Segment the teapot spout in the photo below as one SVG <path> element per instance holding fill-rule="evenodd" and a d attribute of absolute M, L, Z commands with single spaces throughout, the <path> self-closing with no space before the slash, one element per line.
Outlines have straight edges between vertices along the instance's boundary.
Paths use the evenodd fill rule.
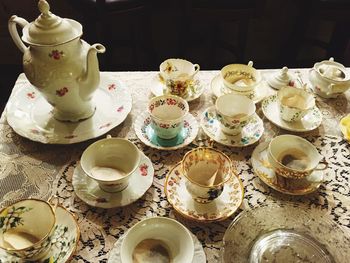
<path fill-rule="evenodd" d="M 81 96 L 84 97 L 90 96 L 97 87 L 99 83 L 100 78 L 99 65 L 97 57 L 97 53 L 104 53 L 106 49 L 105 48 L 102 44 L 97 43 L 90 46 L 87 54 L 86 69 L 82 76 L 78 79 L 84 87 L 80 89 Z"/>

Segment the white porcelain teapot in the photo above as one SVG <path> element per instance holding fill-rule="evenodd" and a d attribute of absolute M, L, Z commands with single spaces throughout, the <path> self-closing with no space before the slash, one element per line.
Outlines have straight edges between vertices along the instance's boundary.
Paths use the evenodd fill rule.
<path fill-rule="evenodd" d="M 320 96 L 324 98 L 334 98 L 348 90 L 350 87 L 350 75 L 342 64 L 335 62 L 333 58 L 328 59 L 330 60 L 325 60 L 314 64 L 314 67 L 310 70 L 309 78 L 315 92 Z"/>
<path fill-rule="evenodd" d="M 91 45 L 80 39 L 82 32 L 82 28 L 81 24 L 73 20 L 59 17 L 51 13 L 49 4 L 44 0 L 39 0 L 38 5 L 41 15 L 33 22 L 29 23 L 24 19 L 14 15 L 10 19 L 8 25 L 10 34 L 18 48 L 24 53 L 23 60 L 23 65 L 25 74 L 28 79 L 54 108 L 53 115 L 56 119 L 63 121 L 70 121 L 74 122 L 91 117 L 95 110 L 95 106 L 92 100 L 92 95 L 99 85 L 100 77 L 99 67 L 97 57 L 97 53 L 105 53 L 105 47 L 100 44 Z M 23 28 L 22 41 L 17 31 L 16 24 Z"/>

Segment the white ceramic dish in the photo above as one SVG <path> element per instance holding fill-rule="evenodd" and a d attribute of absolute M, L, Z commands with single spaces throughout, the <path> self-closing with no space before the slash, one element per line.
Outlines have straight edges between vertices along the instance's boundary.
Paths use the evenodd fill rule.
<path fill-rule="evenodd" d="M 186 218 L 192 220 L 202 222 L 218 221 L 226 219 L 232 215 L 240 206 L 242 202 L 244 193 L 243 186 L 239 178 L 235 175 L 224 185 L 224 189 L 221 195 L 210 203 L 205 204 L 201 204 L 195 201 L 187 190 L 185 183 L 187 179 L 185 177 L 182 173 L 181 164 L 177 163 L 168 173 L 165 184 L 165 193 L 169 202 L 177 212 Z"/>
<path fill-rule="evenodd" d="M 54 229 L 55 229 L 52 238 L 52 245 L 51 247 L 40 260 L 34 262 L 41 263 L 45 263 L 49 262 L 62 263 L 68 262 L 74 253 L 76 249 L 78 241 L 80 237 L 80 232 L 78 224 L 76 220 L 73 215 L 64 208 L 59 205 L 56 210 L 56 223 Z M 28 262 L 14 256 L 9 255 L 4 251 L 0 249 L 0 262 L 13 263 L 25 263 Z"/>
<path fill-rule="evenodd" d="M 135 122 L 135 131 L 137 136 L 145 145 L 161 150 L 174 150 L 182 148 L 186 146 L 192 142 L 196 138 L 198 131 L 198 124 L 194 116 L 189 113 L 185 116 L 184 123 L 184 127 L 180 133 L 175 138 L 167 140 L 161 139 L 155 135 L 155 133 L 151 125 L 151 115 L 147 112 L 142 112 L 137 118 Z"/>
<path fill-rule="evenodd" d="M 213 94 L 217 97 L 219 97 L 225 94 L 229 93 L 233 93 L 239 95 L 247 96 L 249 98 L 255 102 L 253 103 L 258 103 L 264 99 L 266 97 L 272 93 L 272 90 L 264 80 L 261 81 L 261 85 L 260 83 L 256 88 L 254 95 L 250 95 L 251 92 L 236 92 L 225 87 L 221 78 L 221 77 L 220 73 L 219 75 L 215 76 L 211 82 L 211 89 Z"/>
<path fill-rule="evenodd" d="M 62 122 L 55 119 L 52 114 L 52 108 L 27 80 L 15 85 L 13 92 L 9 100 L 6 108 L 7 114 L 7 121 L 16 133 L 31 140 L 49 144 L 70 144 L 79 142 L 94 138 L 104 134 L 124 121 L 131 109 L 132 105 L 132 100 L 130 92 L 124 84 L 111 78 L 106 74 L 101 73 L 101 78 L 99 87 L 93 95 L 93 99 L 97 107 L 95 112 L 92 117 L 82 121 L 74 123 L 68 122 Z"/>
<path fill-rule="evenodd" d="M 138 244 L 143 241 L 149 239 L 158 240 L 162 243 L 157 245 L 157 247 L 163 246 L 163 250 L 167 250 L 168 256 L 171 256 L 171 263 L 183 263 L 192 262 L 194 251 L 194 244 L 189 230 L 179 222 L 173 219 L 164 217 L 151 217 L 142 220 L 129 229 L 124 238 L 121 244 L 120 255 L 121 261 L 124 263 L 131 263 L 135 262 L 133 259 L 133 253 Z"/>
<path fill-rule="evenodd" d="M 272 95 L 265 99 L 262 103 L 262 110 L 267 119 L 277 126 L 286 130 L 296 132 L 304 132 L 313 130 L 320 126 L 322 122 L 322 114 L 316 106 L 299 121 L 291 122 L 284 121 L 280 116 L 280 113 L 277 101 L 277 95 Z"/>
<path fill-rule="evenodd" d="M 194 100 L 198 98 L 203 94 L 204 90 L 204 86 L 199 79 L 195 79 L 191 81 L 189 89 L 189 93 L 184 98 L 185 100 L 189 102 Z M 164 88 L 165 84 L 164 82 L 159 75 L 160 74 L 158 74 L 153 77 L 151 81 L 150 86 L 151 93 L 155 96 L 159 96 L 164 95 Z"/>
<path fill-rule="evenodd" d="M 153 183 L 154 168 L 150 159 L 140 152 L 141 160 L 139 166 L 130 178 L 128 187 L 121 192 L 113 193 L 106 192 L 100 189 L 97 182 L 85 175 L 85 174 L 79 164 L 74 170 L 72 182 L 76 195 L 83 201 L 91 206 L 103 208 L 110 208 L 126 206 L 134 202 L 143 196 Z"/>
<path fill-rule="evenodd" d="M 203 248 L 202 245 L 198 239 L 195 235 L 191 233 L 194 245 L 194 255 L 191 263 L 206 263 L 206 256 Z M 125 234 L 119 238 L 109 253 L 108 263 L 121 263 L 120 252 L 121 244 L 125 236 Z"/>
<path fill-rule="evenodd" d="M 262 121 L 256 113 L 251 120 L 243 127 L 241 133 L 234 135 L 230 135 L 226 134 L 221 130 L 220 123 L 216 116 L 216 112 L 215 107 L 210 107 L 203 112 L 201 119 L 201 126 L 205 134 L 218 143 L 223 145 L 235 147 L 242 147 L 250 145 L 256 143 L 260 139 L 264 132 L 264 127 Z"/>

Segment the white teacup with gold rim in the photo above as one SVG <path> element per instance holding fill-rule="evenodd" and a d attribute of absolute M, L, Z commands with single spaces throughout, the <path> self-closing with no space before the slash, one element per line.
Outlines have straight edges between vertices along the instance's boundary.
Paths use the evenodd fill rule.
<path fill-rule="evenodd" d="M 298 179 L 304 178 L 310 175 L 313 171 L 318 170 L 325 170 L 328 166 L 327 162 L 323 161 L 323 156 L 320 155 L 315 146 L 306 140 L 298 136 L 292 135 L 281 135 L 272 139 L 269 144 L 268 149 L 268 159 L 271 166 L 275 173 L 279 175 L 287 178 Z M 319 168 L 318 165 L 323 165 L 323 167 Z"/>
<path fill-rule="evenodd" d="M 249 61 L 248 65 L 242 64 L 230 64 L 223 67 L 220 72 L 224 86 L 230 90 L 237 92 L 247 93 L 248 92 L 254 92 L 257 86 L 261 83 L 262 79 L 260 72 L 253 67 L 253 62 Z"/>
<path fill-rule="evenodd" d="M 198 72 L 201 67 L 197 64 L 192 64 L 191 62 L 184 59 L 170 58 L 161 63 L 159 68 L 160 70 L 160 78 L 164 81 L 165 85 L 164 94 L 169 94 L 176 95 L 182 97 L 188 96 L 187 95 L 190 87 L 190 83 Z"/>
<path fill-rule="evenodd" d="M 315 107 L 315 99 L 313 95 L 305 90 L 287 86 L 280 89 L 277 93 L 277 100 L 280 112 L 280 115 L 283 120 L 290 122 L 299 121 Z"/>
<path fill-rule="evenodd" d="M 140 160 L 140 151 L 133 143 L 126 139 L 118 138 L 113 138 L 107 135 L 107 138 L 97 141 L 89 146 L 83 153 L 82 155 L 80 164 L 85 174 L 92 179 L 96 181 L 101 189 L 107 192 L 118 192 L 123 190 L 128 186 L 130 177 L 138 167 Z"/>
<path fill-rule="evenodd" d="M 189 110 L 189 106 L 186 100 L 178 96 L 172 95 L 163 95 L 151 99 L 148 104 L 148 111 L 151 116 L 152 121 L 151 125 L 155 133 L 159 138 L 166 139 L 171 139 L 177 136 L 183 127 L 183 121 Z"/>
<path fill-rule="evenodd" d="M 254 102 L 247 97 L 230 93 L 231 94 L 226 94 L 220 97 L 216 101 L 215 106 L 217 114 L 217 117 L 220 123 L 221 130 L 225 133 L 231 135 L 236 135 L 240 133 L 242 129 L 253 117 L 255 113 L 256 107 Z"/>
<path fill-rule="evenodd" d="M 194 200 L 199 203 L 208 203 L 220 196 L 224 189 L 225 184 L 233 175 L 231 161 L 227 155 L 215 149 L 211 148 L 199 147 L 186 153 L 181 164 L 183 173 L 187 180 L 185 184 L 188 191 Z"/>
<path fill-rule="evenodd" d="M 56 220 L 55 213 L 56 205 L 53 205 L 45 201 L 37 199 L 24 199 L 13 204 L 0 211 L 0 248 L 6 251 L 7 253 L 29 261 L 35 261 L 42 256 L 51 246 L 51 241 L 50 237 L 53 233 Z"/>

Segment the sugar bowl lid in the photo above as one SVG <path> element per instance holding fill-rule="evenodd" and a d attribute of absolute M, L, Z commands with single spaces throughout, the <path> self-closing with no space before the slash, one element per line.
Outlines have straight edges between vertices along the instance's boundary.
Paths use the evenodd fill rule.
<path fill-rule="evenodd" d="M 267 76 L 267 81 L 269 85 L 273 88 L 278 90 L 283 87 L 288 86 L 295 86 L 299 88 L 301 87 L 300 83 L 299 83 L 298 79 L 289 72 L 287 67 L 283 67 L 279 72 L 275 72 Z"/>
<path fill-rule="evenodd" d="M 46 0 L 39 0 L 38 7 L 41 13 L 35 21 L 30 23 L 23 28 L 23 34 L 22 38 L 24 42 L 33 45 L 55 45 L 64 43 L 74 39 L 82 35 L 82 28 L 81 24 L 76 21 L 69 19 L 59 17 L 50 12 L 50 6 Z"/>

